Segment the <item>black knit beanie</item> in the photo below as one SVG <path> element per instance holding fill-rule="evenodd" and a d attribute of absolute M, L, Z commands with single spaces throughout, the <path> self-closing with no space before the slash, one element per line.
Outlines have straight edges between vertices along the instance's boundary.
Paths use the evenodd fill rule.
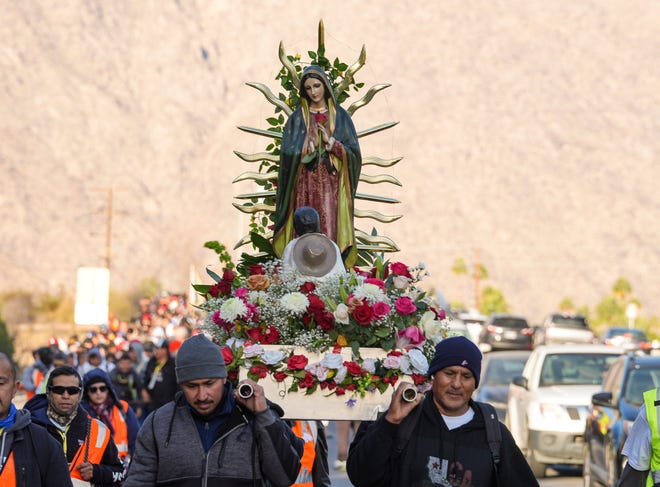
<path fill-rule="evenodd" d="M 444 339 L 437 344 L 435 348 L 435 353 L 428 370 L 428 375 L 431 375 L 440 370 L 446 367 L 459 365 L 468 369 L 473 373 L 475 379 L 475 387 L 478 387 L 480 378 L 482 355 L 478 347 L 471 341 L 463 336 L 455 336 Z"/>

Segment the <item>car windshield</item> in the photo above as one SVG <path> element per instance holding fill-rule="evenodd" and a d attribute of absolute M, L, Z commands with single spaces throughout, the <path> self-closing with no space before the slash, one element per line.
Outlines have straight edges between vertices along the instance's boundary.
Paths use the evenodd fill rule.
<path fill-rule="evenodd" d="M 495 318 L 492 323 L 496 326 L 510 328 L 516 328 L 520 329 L 529 327 L 526 320 L 518 318 L 511 318 L 505 317 L 507 318 Z"/>
<path fill-rule="evenodd" d="M 636 340 L 640 340 L 642 341 L 647 340 L 646 334 L 641 330 L 637 329 L 622 328 L 618 329 L 610 329 L 608 332 L 608 337 L 622 336 L 628 338 L 633 338 Z"/>
<path fill-rule="evenodd" d="M 490 385 L 507 385 L 512 381 L 514 377 L 522 375 L 522 372 L 527 359 L 527 357 L 521 358 L 513 358 L 491 359 L 487 364 L 485 377 L 483 378 L 483 382 Z"/>
<path fill-rule="evenodd" d="M 592 385 L 601 384 L 603 375 L 618 356 L 618 354 L 573 353 L 569 354 L 550 354 L 546 356 L 543 365 L 540 384 L 541 386 L 564 385 Z"/>
<path fill-rule="evenodd" d="M 558 315 L 553 315 L 552 320 L 553 325 L 559 325 L 565 327 L 585 328 L 588 326 L 584 317 L 580 316 Z"/>
<path fill-rule="evenodd" d="M 643 368 L 641 369 L 635 369 L 631 370 L 630 374 L 625 387 L 624 398 L 626 402 L 640 407 L 643 402 L 643 393 L 648 390 L 655 388 L 660 384 L 660 368 L 656 369 Z"/>

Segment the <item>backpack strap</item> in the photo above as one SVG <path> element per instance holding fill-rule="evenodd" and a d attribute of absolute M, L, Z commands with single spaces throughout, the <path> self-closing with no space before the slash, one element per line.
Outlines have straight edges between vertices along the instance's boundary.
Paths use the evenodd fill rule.
<path fill-rule="evenodd" d="M 411 412 L 409 415 L 399 426 L 395 442 L 395 458 L 399 457 L 403 451 L 405 449 L 414 429 L 418 422 L 422 411 L 423 399 Z"/>
<path fill-rule="evenodd" d="M 479 407 L 485 422 L 486 435 L 492 459 L 497 481 L 499 483 L 498 474 L 498 470 L 501 459 L 500 454 L 500 449 L 502 441 L 502 438 L 500 426 L 496 411 L 492 405 L 488 403 L 478 402 L 474 403 Z"/>

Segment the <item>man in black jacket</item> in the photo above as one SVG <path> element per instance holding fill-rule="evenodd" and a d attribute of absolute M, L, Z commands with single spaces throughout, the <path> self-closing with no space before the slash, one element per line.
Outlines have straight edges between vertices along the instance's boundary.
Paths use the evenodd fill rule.
<path fill-rule="evenodd" d="M 74 367 L 62 366 L 53 370 L 49 375 L 46 394 L 38 394 L 25 404 L 25 409 L 29 410 L 34 421 L 47 429 L 51 436 L 59 442 L 69 465 L 70 478 L 86 481 L 100 487 L 117 487 L 124 479 L 124 467 L 118 456 L 118 452 L 110 431 L 101 421 L 90 417 L 80 405 L 82 394 L 82 379 Z"/>
<path fill-rule="evenodd" d="M 18 387 L 16 366 L 5 353 L 0 352 L 0 485 L 22 487 L 66 487 L 71 485 L 68 468 L 60 447 L 44 428 L 31 423 L 29 411 L 18 410 L 12 402 Z"/>
<path fill-rule="evenodd" d="M 425 395 L 419 395 L 409 402 L 403 400 L 403 391 L 413 385 L 402 382 L 393 395 L 389 410 L 376 422 L 362 424 L 351 446 L 347 463 L 348 476 L 356 487 L 376 487 L 477 486 L 482 487 L 539 486 L 530 468 L 505 425 L 497 421 L 499 432 L 498 461 L 490 448 L 485 422 L 493 418 L 486 418 L 471 397 L 479 382 L 482 356 L 477 346 L 465 337 L 459 336 L 445 339 L 438 344 L 428 371 L 432 378 L 432 389 Z"/>

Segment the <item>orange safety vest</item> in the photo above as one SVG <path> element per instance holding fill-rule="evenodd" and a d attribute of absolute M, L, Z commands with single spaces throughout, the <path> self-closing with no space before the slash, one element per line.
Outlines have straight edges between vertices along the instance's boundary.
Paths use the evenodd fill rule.
<path fill-rule="evenodd" d="M 301 468 L 296 481 L 292 486 L 305 487 L 313 487 L 313 481 L 312 472 L 316 454 L 315 449 L 315 445 L 318 434 L 318 430 L 315 423 L 308 421 L 303 421 L 297 420 L 292 427 L 294 434 L 304 440 L 304 450 L 301 459 Z"/>
<path fill-rule="evenodd" d="M 44 376 L 40 369 L 34 368 L 32 375 L 32 380 L 35 390 L 31 391 L 26 390 L 26 399 L 28 400 L 35 396 L 44 377 Z"/>
<path fill-rule="evenodd" d="M 80 463 L 89 462 L 96 465 L 100 463 L 111 436 L 109 429 L 100 421 L 88 416 L 88 420 L 91 421 L 90 430 L 84 442 L 79 448 L 74 458 L 69 467 L 71 477 L 78 479 L 83 480 L 77 467 Z"/>
<path fill-rule="evenodd" d="M 124 413 L 117 404 L 113 408 L 111 416 L 111 420 L 114 431 L 113 438 L 119 454 L 119 458 L 122 460 L 129 454 L 128 443 L 128 433 L 126 419 L 126 414 L 128 411 L 128 405 L 126 401 L 120 400 Z"/>
<path fill-rule="evenodd" d="M 10 486 L 16 486 L 16 479 L 14 461 L 13 450 L 9 455 L 0 473 L 0 485 L 9 487 Z"/>

